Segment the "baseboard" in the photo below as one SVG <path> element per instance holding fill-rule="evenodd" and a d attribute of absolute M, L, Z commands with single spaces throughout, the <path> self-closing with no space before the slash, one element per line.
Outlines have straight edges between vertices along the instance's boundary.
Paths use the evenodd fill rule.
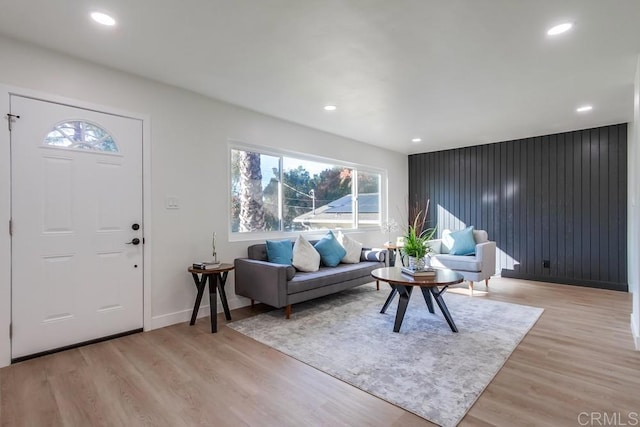
<path fill-rule="evenodd" d="M 636 350 L 640 351 L 640 332 L 636 328 L 636 324 L 634 321 L 633 313 L 630 317 L 631 319 L 631 328 L 632 336 L 634 340 L 635 348 Z"/>
<path fill-rule="evenodd" d="M 155 316 L 152 317 L 152 323 L 150 328 L 144 330 L 151 330 L 173 325 L 178 323 L 189 322 L 192 314 L 192 308 L 181 310 L 181 311 Z M 227 298 L 230 310 L 242 307 L 248 305 L 244 299 L 242 300 L 236 297 Z M 205 297 L 203 299 L 203 303 L 200 307 L 197 318 L 207 317 L 210 313 L 209 304 L 204 304 Z M 223 312 L 223 307 L 218 299 L 217 308 L 219 313 Z"/>
<path fill-rule="evenodd" d="M 542 276 L 534 274 L 525 274 L 509 270 L 503 269 L 501 273 L 502 277 L 509 278 L 543 282 L 559 284 L 605 289 L 619 291 L 628 292 L 629 288 L 628 283 L 621 283 L 602 281 L 575 279 L 565 277 L 547 276 Z"/>

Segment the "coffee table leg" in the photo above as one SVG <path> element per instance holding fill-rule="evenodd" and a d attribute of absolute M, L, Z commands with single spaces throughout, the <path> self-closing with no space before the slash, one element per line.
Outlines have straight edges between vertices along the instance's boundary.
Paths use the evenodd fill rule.
<path fill-rule="evenodd" d="M 391 288 L 392 288 L 389 295 L 382 308 L 380 312 L 380 313 L 384 314 L 392 301 L 397 292 L 398 292 L 395 285 L 390 284 Z"/>
<path fill-rule="evenodd" d="M 399 301 L 394 326 L 394 332 L 399 332 L 408 304 L 413 288 L 413 286 L 408 286 L 396 285 L 399 295 Z"/>
<path fill-rule="evenodd" d="M 453 332 L 459 332 L 454 322 L 442 297 L 442 293 L 446 290 L 446 287 L 439 291 L 435 287 L 431 287 L 430 290 L 436 301 L 442 313 L 450 327 Z"/>
<path fill-rule="evenodd" d="M 421 287 L 421 290 L 426 303 L 428 307 L 429 312 L 433 314 L 434 312 L 433 302 L 431 296 L 431 292 L 430 294 L 429 288 L 423 287 Z"/>

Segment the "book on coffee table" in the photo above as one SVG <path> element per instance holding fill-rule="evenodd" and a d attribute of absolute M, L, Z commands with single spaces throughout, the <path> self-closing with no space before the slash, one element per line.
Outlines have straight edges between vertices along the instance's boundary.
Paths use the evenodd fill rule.
<path fill-rule="evenodd" d="M 193 264 L 193 268 L 203 270 L 209 270 L 209 269 L 213 270 L 219 268 L 221 264 L 220 262 L 201 262 L 199 263 L 195 263 Z"/>
<path fill-rule="evenodd" d="M 406 274 L 416 277 L 432 277 L 436 275 L 436 270 L 432 268 L 429 268 L 421 270 L 413 270 L 409 268 L 405 267 L 401 267 L 401 271 Z"/>

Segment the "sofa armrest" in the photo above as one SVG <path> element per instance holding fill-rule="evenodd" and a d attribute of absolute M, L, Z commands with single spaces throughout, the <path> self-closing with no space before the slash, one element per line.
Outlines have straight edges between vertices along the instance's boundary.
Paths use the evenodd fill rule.
<path fill-rule="evenodd" d="M 489 241 L 476 244 L 476 257 L 480 263 L 482 267 L 482 276 L 489 277 L 495 274 L 496 266 L 496 242 Z"/>
<path fill-rule="evenodd" d="M 387 249 L 379 248 L 367 248 L 363 247 L 361 252 L 361 256 L 360 261 L 373 261 L 386 262 L 387 256 Z"/>
<path fill-rule="evenodd" d="M 272 306 L 278 308 L 283 307 L 287 305 L 287 271 L 290 266 L 245 258 L 239 258 L 234 260 L 235 272 L 235 293 Z"/>

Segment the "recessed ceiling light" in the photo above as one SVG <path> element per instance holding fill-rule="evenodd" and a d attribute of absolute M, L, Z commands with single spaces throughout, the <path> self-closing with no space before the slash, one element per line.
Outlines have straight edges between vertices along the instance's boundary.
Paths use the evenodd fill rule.
<path fill-rule="evenodd" d="M 569 30 L 573 27 L 573 23 L 569 22 L 567 22 L 555 26 L 551 28 L 547 31 L 547 35 L 552 36 L 558 35 L 563 33 Z"/>
<path fill-rule="evenodd" d="M 111 16 L 107 14 L 100 12 L 92 12 L 90 15 L 93 20 L 98 23 L 107 26 L 114 26 L 116 23 L 115 19 Z"/>
<path fill-rule="evenodd" d="M 577 112 L 585 112 L 590 111 L 594 108 L 590 105 L 584 105 L 586 106 L 582 106 L 576 109 Z"/>
<path fill-rule="evenodd" d="M 420 138 L 413 138 L 411 141 L 411 142 L 416 143 L 422 142 L 422 139 Z"/>
<path fill-rule="evenodd" d="M 326 105 L 325 107 L 324 105 L 324 110 L 329 111 L 334 111 L 338 108 L 334 105 Z"/>

